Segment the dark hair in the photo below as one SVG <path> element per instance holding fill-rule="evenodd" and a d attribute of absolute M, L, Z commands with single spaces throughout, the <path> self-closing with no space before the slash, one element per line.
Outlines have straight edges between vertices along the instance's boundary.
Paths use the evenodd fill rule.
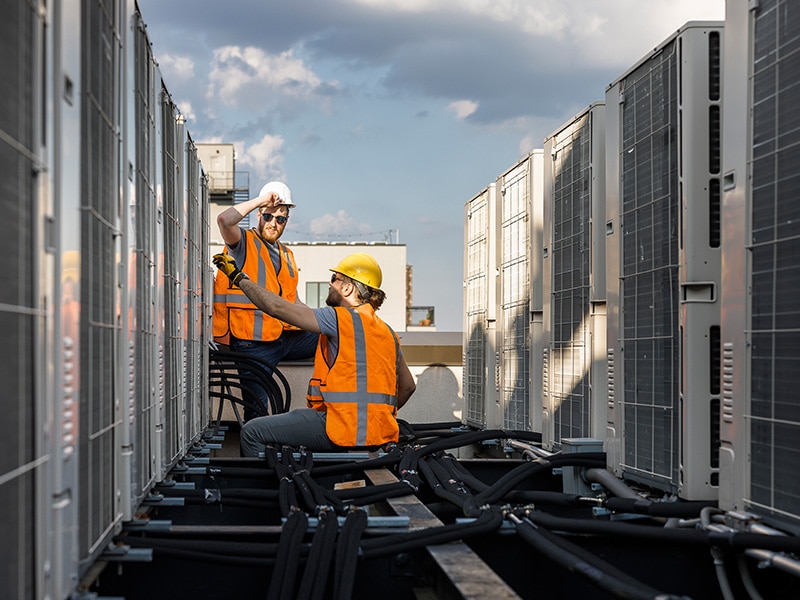
<path fill-rule="evenodd" d="M 386 296 L 385 292 L 379 289 L 373 288 L 348 277 L 348 278 L 353 284 L 361 301 L 372 305 L 375 310 L 379 309 L 385 300 Z"/>

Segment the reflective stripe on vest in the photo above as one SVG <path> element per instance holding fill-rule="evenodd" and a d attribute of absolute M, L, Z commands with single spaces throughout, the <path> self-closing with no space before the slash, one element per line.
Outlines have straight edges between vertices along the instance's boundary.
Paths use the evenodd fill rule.
<path fill-rule="evenodd" d="M 397 338 L 392 329 L 376 316 L 371 306 L 363 305 L 355 309 L 336 308 L 338 321 L 339 353 L 330 366 L 326 362 L 323 349 L 327 347 L 327 338 L 321 335 L 315 360 L 314 376 L 309 383 L 307 399 L 310 406 L 328 412 L 327 433 L 332 442 L 344 446 L 359 446 L 378 445 L 398 439 L 398 431 L 395 417 L 397 402 L 397 372 L 399 365 L 400 350 Z M 394 363 L 390 366 L 377 357 L 389 357 L 394 350 Z M 371 334 L 369 345 L 374 357 L 372 361 L 368 355 L 366 336 Z M 373 388 L 379 388 L 371 392 L 368 388 L 369 375 L 373 380 Z M 372 331 L 367 333 L 364 326 L 365 319 Z M 338 385 L 347 391 L 334 389 Z"/>
<path fill-rule="evenodd" d="M 285 329 L 295 328 L 268 315 L 256 307 L 239 288 L 231 287 L 227 277 L 218 271 L 214 286 L 213 335 L 218 338 L 230 333 L 239 339 L 261 341 L 271 341 L 277 339 Z M 244 266 L 240 268 L 253 281 L 263 288 L 274 292 L 291 302 L 296 301 L 297 271 L 292 252 L 279 241 L 274 244 L 280 258 L 280 268 L 276 274 L 272 261 L 269 246 L 252 231 L 243 231 L 243 239 L 246 245 Z"/>

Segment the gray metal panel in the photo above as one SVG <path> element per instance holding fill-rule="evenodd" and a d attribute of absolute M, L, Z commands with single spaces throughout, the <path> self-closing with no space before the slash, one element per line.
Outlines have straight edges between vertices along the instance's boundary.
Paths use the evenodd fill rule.
<path fill-rule="evenodd" d="M 489 232 L 490 212 L 494 204 L 491 199 L 494 185 L 493 183 L 465 205 L 465 273 L 464 310 L 465 314 L 464 335 L 463 392 L 465 401 L 465 424 L 477 427 L 485 427 L 487 423 L 487 388 L 493 380 L 493 373 L 487 373 L 487 325 L 490 277 L 489 269 Z"/>
<path fill-rule="evenodd" d="M 548 321 L 545 327 L 548 334 L 546 407 L 547 419 L 543 438 L 548 447 L 557 447 L 563 438 L 582 438 L 600 435 L 605 432 L 593 431 L 595 408 L 592 397 L 593 335 L 592 328 L 595 322 L 593 306 L 594 294 L 593 267 L 605 268 L 604 261 L 595 257 L 593 226 L 596 222 L 604 223 L 603 207 L 605 198 L 604 175 L 604 146 L 605 106 L 599 103 L 586 109 L 545 141 L 548 168 L 546 172 L 548 196 L 545 209 L 546 245 L 548 250 L 546 287 L 549 305 L 545 312 Z"/>
<path fill-rule="evenodd" d="M 186 313 L 186 323 L 184 341 L 185 368 L 184 373 L 185 439 L 188 444 L 198 438 L 208 421 L 204 409 L 203 379 L 207 372 L 202 369 L 202 357 L 206 352 L 202 332 L 205 322 L 202 317 L 203 296 L 202 273 L 206 253 L 201 232 L 202 215 L 200 169 L 196 147 L 181 125 L 179 129 L 185 161 L 185 182 L 187 214 L 185 233 L 186 263 L 185 283 Z"/>
<path fill-rule="evenodd" d="M 160 345 L 163 349 L 163 368 L 164 392 L 162 408 L 163 442 L 160 469 L 163 473 L 176 462 L 185 444 L 183 426 L 185 404 L 184 393 L 184 320 L 186 316 L 184 304 L 185 237 L 186 217 L 184 188 L 182 179 L 183 151 L 183 138 L 178 136 L 177 125 L 177 108 L 159 78 L 161 116 L 160 121 L 159 153 L 161 157 L 163 220 L 161 224 L 163 233 L 163 273 L 160 282 L 164 297 L 160 299 L 164 330 L 160 337 Z"/>
<path fill-rule="evenodd" d="M 157 228 L 158 208 L 156 195 L 157 187 L 155 158 L 156 146 L 156 114 L 159 109 L 155 96 L 155 73 L 151 47 L 140 15 L 135 15 L 136 25 L 134 32 L 134 89 L 131 99 L 135 121 L 135 130 L 127 132 L 134 137 L 135 151 L 134 161 L 135 193 L 132 209 L 134 232 L 130 241 L 133 258 L 130 267 L 131 308 L 134 319 L 130 324 L 133 350 L 132 373 L 136 374 L 133 382 L 132 431 L 133 463 L 131 467 L 131 494 L 133 508 L 137 506 L 149 489 L 157 474 L 157 449 L 154 437 L 158 417 L 157 413 L 158 397 L 163 385 L 157 369 L 160 360 L 157 345 L 157 271 L 159 267 L 157 260 Z"/>
<path fill-rule="evenodd" d="M 531 295 L 530 267 L 531 245 L 531 159 L 527 156 L 498 178 L 498 191 L 499 217 L 497 227 L 500 251 L 498 262 L 500 277 L 500 299 L 498 307 L 498 317 L 501 324 L 499 341 L 500 363 L 500 402 L 503 415 L 502 428 L 530 431 L 532 427 L 530 409 L 530 359 Z"/>
<path fill-rule="evenodd" d="M 751 139 L 749 76 L 752 70 L 751 50 L 753 41 L 749 8 L 744 2 L 729 5 L 726 12 L 724 57 L 723 96 L 725 107 L 723 119 L 723 167 L 724 183 L 722 217 L 721 321 L 722 343 L 721 437 L 719 505 L 726 510 L 744 511 L 749 468 L 746 416 L 749 411 L 746 368 L 748 338 L 746 334 L 748 289 L 750 216 L 747 205 L 750 197 L 749 170 Z"/>
<path fill-rule="evenodd" d="M 623 415 L 612 412 L 623 453 L 615 467 L 629 477 L 690 499 L 712 498 L 716 495 L 714 414 L 719 401 L 712 388 L 713 356 L 711 340 L 720 320 L 716 289 L 719 278 L 719 235 L 713 235 L 714 187 L 709 181 L 718 181 L 719 136 L 714 124 L 714 108 L 719 108 L 720 26 L 687 25 L 607 92 L 607 103 L 619 111 L 619 137 L 608 151 L 617 153 L 619 172 L 608 172 L 608 187 L 620 186 L 609 197 L 618 198 L 618 205 L 608 215 L 619 215 L 619 279 L 608 286 L 619 285 L 619 323 L 609 330 L 609 364 L 614 376 L 613 390 Z"/>
<path fill-rule="evenodd" d="M 81 309 L 80 330 L 81 360 L 80 381 L 80 504 L 79 557 L 87 566 L 109 537 L 117 516 L 115 491 L 117 455 L 115 441 L 117 422 L 114 387 L 115 336 L 119 326 L 116 302 L 116 270 L 117 240 L 119 229 L 118 198 L 120 183 L 118 176 L 118 152 L 119 46 L 112 41 L 120 39 L 117 4 L 112 2 L 109 7 L 84 2 L 83 13 L 85 32 L 83 40 L 81 164 L 82 181 L 81 198 L 86 209 L 81 212 Z"/>
<path fill-rule="evenodd" d="M 46 417 L 37 401 L 37 362 L 43 350 L 42 337 L 46 316 L 37 299 L 36 283 L 40 267 L 40 250 L 34 235 L 38 201 L 34 178 L 38 141 L 35 134 L 38 121 L 36 97 L 41 65 L 37 62 L 42 24 L 37 17 L 35 8 L 24 2 L 8 6 L 0 27 L 5 49 L 10 52 L 0 67 L 3 80 L 14 84 L 5 86 L 0 114 L 0 129 L 6 139 L 0 145 L 0 179 L 4 187 L 0 202 L 4 217 L 0 226 L 0 248 L 9 259 L 5 270 L 6 284 L 0 290 L 0 326 L 3 332 L 4 360 L 0 362 L 0 375 L 5 393 L 3 417 L 0 427 L 0 435 L 4 441 L 0 461 L 0 502 L 3 506 L 0 527 L 5 539 L 0 550 L 0 577 L 5 598 L 32 598 L 40 585 L 36 549 L 43 539 L 41 510 L 47 494 L 38 485 L 43 479 L 41 473 L 48 467 L 41 441 Z"/>
<path fill-rule="evenodd" d="M 751 291 L 748 326 L 751 333 L 748 364 L 750 373 L 748 410 L 750 471 L 748 479 L 747 502 L 751 509 L 772 518 L 791 523 L 796 527 L 800 524 L 800 481 L 797 476 L 797 466 L 800 461 L 800 398 L 797 393 L 800 383 L 800 344 L 797 333 L 800 326 L 800 265 L 797 260 L 800 249 L 800 154 L 797 150 L 800 131 L 797 108 L 799 102 L 800 72 L 796 58 L 800 52 L 800 6 L 784 0 L 763 0 L 753 14 L 752 67 L 752 138 L 750 142 L 752 181 L 748 209 L 751 228 L 748 246 L 751 256 L 749 287 Z"/>

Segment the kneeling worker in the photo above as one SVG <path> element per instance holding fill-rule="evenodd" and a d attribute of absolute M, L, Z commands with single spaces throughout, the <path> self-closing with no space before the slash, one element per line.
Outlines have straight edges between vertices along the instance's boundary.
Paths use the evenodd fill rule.
<path fill-rule="evenodd" d="M 403 406 L 417 388 L 400 349 L 399 341 L 393 330 L 375 314 L 385 299 L 385 293 L 379 289 L 382 282 L 382 271 L 374 258 L 367 253 L 356 253 L 346 257 L 334 268 L 325 307 L 314 309 L 304 305 L 289 302 L 250 281 L 229 255 L 214 255 L 214 264 L 259 308 L 267 314 L 305 330 L 321 334 L 316 351 L 313 375 L 308 388 L 307 401 L 309 408 L 256 418 L 244 424 L 241 433 L 242 456 L 257 456 L 267 444 L 303 446 L 312 451 L 330 451 L 346 447 L 378 446 L 398 440 L 397 410 Z"/>

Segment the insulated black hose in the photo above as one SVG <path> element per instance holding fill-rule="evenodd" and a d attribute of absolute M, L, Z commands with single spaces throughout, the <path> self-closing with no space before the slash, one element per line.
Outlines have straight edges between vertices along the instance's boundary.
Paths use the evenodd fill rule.
<path fill-rule="evenodd" d="M 278 551 L 268 591 L 268 600 L 291 600 L 294 596 L 295 583 L 303 537 L 307 531 L 308 521 L 306 514 L 301 511 L 294 511 L 289 516 L 283 527 L 279 543 Z"/>
<path fill-rule="evenodd" d="M 338 518 L 333 511 L 325 510 L 320 513 L 318 519 L 318 525 L 314 535 L 297 597 L 298 600 L 321 600 L 327 588 L 327 583 L 333 560 L 338 527 Z"/>
<path fill-rule="evenodd" d="M 253 461 L 253 467 L 245 467 L 207 466 L 205 470 L 206 475 L 214 477 L 238 478 L 245 479 L 259 479 L 270 478 L 275 475 L 274 469 L 263 467 L 264 462 L 260 460 L 248 459 Z"/>
<path fill-rule="evenodd" d="M 288 455 L 284 446 L 280 461 L 277 460 L 277 452 L 274 448 L 268 447 L 265 450 L 265 457 L 274 467 L 276 475 L 279 479 L 279 503 L 281 515 L 288 517 L 293 509 L 297 504 L 294 487 L 294 483 L 289 475 L 288 460 Z"/>
<path fill-rule="evenodd" d="M 579 520 L 556 517 L 536 511 L 526 515 L 529 520 L 548 529 L 588 534 L 604 535 L 661 542 L 707 546 L 712 546 L 739 551 L 756 548 L 779 552 L 800 553 L 800 539 L 795 536 L 783 536 L 741 532 L 709 532 L 701 530 L 680 528 L 666 528 L 618 522 Z"/>
<path fill-rule="evenodd" d="M 633 498 L 610 497 L 604 503 L 605 507 L 615 512 L 626 512 L 658 517 L 691 519 L 692 518 L 699 518 L 702 509 L 706 507 L 716 508 L 718 502 L 661 502 L 648 500 L 644 498 L 637 499 Z"/>
<path fill-rule="evenodd" d="M 399 482 L 395 482 L 348 489 L 332 490 L 331 493 L 340 502 L 346 502 L 361 505 L 363 505 L 362 498 L 377 497 L 381 497 L 385 495 L 385 498 L 394 497 L 398 495 L 394 493 L 399 491 L 406 495 L 413 494 L 414 490 L 404 483 Z"/>
<path fill-rule="evenodd" d="M 499 511 L 491 510 L 485 510 L 472 522 L 450 524 L 411 532 L 403 534 L 397 534 L 374 539 L 363 540 L 361 544 L 361 553 L 364 558 L 376 558 L 417 549 L 427 546 L 442 544 L 454 541 L 467 539 L 471 537 L 495 531 L 502 525 L 503 515 Z"/>
<path fill-rule="evenodd" d="M 319 504 L 315 499 L 308 482 L 302 475 L 303 470 L 299 466 L 296 461 L 292 460 L 292 465 L 290 469 L 290 476 L 295 487 L 303 501 L 307 510 L 313 512 Z"/>
<path fill-rule="evenodd" d="M 448 478 L 448 473 L 440 466 L 437 467 L 435 460 L 421 460 L 418 465 L 420 473 L 429 486 L 437 496 L 463 508 L 468 499 L 475 498 L 467 490 L 459 486 L 458 483 Z"/>
<path fill-rule="evenodd" d="M 226 553 L 218 553 L 195 550 L 182 546 L 175 546 L 163 544 L 163 540 L 154 540 L 150 538 L 130 538 L 125 543 L 131 547 L 144 548 L 151 548 L 156 555 L 169 556 L 193 561 L 240 566 L 257 567 L 261 568 L 275 565 L 274 555 L 266 557 L 233 555 Z"/>
<path fill-rule="evenodd" d="M 358 550 L 363 532 L 366 528 L 368 521 L 367 513 L 359 509 L 348 513 L 340 532 L 336 550 L 335 571 L 333 594 L 333 600 L 351 600 L 355 581 L 355 577 L 358 560 Z"/>
<path fill-rule="evenodd" d="M 133 547 L 149 547 L 163 549 L 178 549 L 236 557 L 246 557 L 251 556 L 261 558 L 274 558 L 278 550 L 279 543 L 255 542 L 245 542 L 225 540 L 193 539 L 176 538 L 167 533 L 167 537 L 156 534 L 162 532 L 153 532 L 144 537 L 136 535 L 122 534 L 115 537 L 115 541 Z"/>
<path fill-rule="evenodd" d="M 517 467 L 502 477 L 491 486 L 466 502 L 464 508 L 465 515 L 469 517 L 477 516 L 482 505 L 494 503 L 503 498 L 520 482 L 541 472 L 555 467 L 569 465 L 589 465 L 596 466 L 600 460 L 605 461 L 605 453 L 582 453 L 571 455 L 555 455 L 545 461 L 527 462 Z"/>
<path fill-rule="evenodd" d="M 563 540 L 556 541 L 555 537 L 532 523 L 516 519 L 516 530 L 518 535 L 540 553 L 573 573 L 581 575 L 602 589 L 619 598 L 635 600 L 644 600 L 665 599 L 670 597 L 637 581 L 599 558 L 593 557 L 589 560 L 589 553 L 579 551 L 578 547 Z"/>
<path fill-rule="evenodd" d="M 278 496 L 277 490 L 269 489 L 243 488 L 227 488 L 217 489 L 213 488 L 191 489 L 165 487 L 157 486 L 156 492 L 166 497 L 197 498 L 207 500 L 217 498 L 225 500 L 236 499 L 242 499 L 262 501 L 276 501 Z"/>
<path fill-rule="evenodd" d="M 387 468 L 399 463 L 403 455 L 403 450 L 399 447 L 393 447 L 386 455 L 373 459 L 368 459 L 360 461 L 350 461 L 331 465 L 315 466 L 313 470 L 313 475 L 320 476 L 327 476 L 379 468 Z"/>
<path fill-rule="evenodd" d="M 515 503 L 527 503 L 544 504 L 571 507 L 585 505 L 580 495 L 566 494 L 561 492 L 532 490 L 515 490 L 507 493 L 503 498 L 506 502 Z M 491 486 L 476 477 L 471 473 L 451 455 L 445 455 L 435 459 L 445 467 L 452 478 L 458 480 L 477 493 L 486 490 Z M 426 461 L 430 462 L 433 458 L 429 457 Z"/>
<path fill-rule="evenodd" d="M 479 492 L 488 489 L 489 485 L 476 477 L 455 459 L 452 455 L 447 454 L 438 459 L 450 474 L 452 478 L 462 481 L 466 485 L 475 492 Z"/>
<path fill-rule="evenodd" d="M 313 457 L 311 453 L 303 450 L 300 456 L 300 462 L 296 466 L 295 478 L 300 480 L 309 491 L 311 495 L 311 500 L 314 504 L 310 507 L 316 510 L 327 503 L 327 499 L 320 485 L 312 478 L 310 474 L 313 469 Z M 340 509 L 343 508 L 341 504 L 333 505 Z"/>

